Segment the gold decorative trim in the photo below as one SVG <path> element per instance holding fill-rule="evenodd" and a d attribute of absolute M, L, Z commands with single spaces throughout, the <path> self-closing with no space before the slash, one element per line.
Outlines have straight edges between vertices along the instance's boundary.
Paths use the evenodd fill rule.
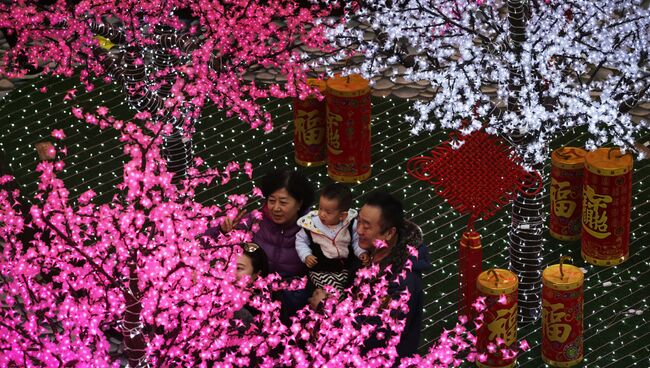
<path fill-rule="evenodd" d="M 560 362 L 551 360 L 547 358 L 542 354 L 542 357 L 543 361 L 549 365 L 556 367 L 571 367 L 579 363 L 583 360 L 583 356 L 582 355 L 578 358 L 574 360 L 566 362 Z"/>
<path fill-rule="evenodd" d="M 595 174 L 602 176 L 620 176 L 626 174 L 632 170 L 632 165 L 628 166 L 619 168 L 614 168 L 610 169 L 606 168 L 599 168 L 586 162 L 584 167 L 589 171 Z"/>
<path fill-rule="evenodd" d="M 510 294 L 517 290 L 518 286 L 518 284 L 511 286 L 503 288 L 503 287 L 498 289 L 492 288 L 491 288 L 478 284 L 477 289 L 481 292 L 485 294 L 496 296 L 499 296 L 503 294 Z"/>
<path fill-rule="evenodd" d="M 330 86 L 327 91 L 328 94 L 337 97 L 357 97 L 365 95 L 369 93 L 370 93 L 370 87 L 365 87 L 361 89 L 357 90 L 347 91 L 341 91 L 333 89 Z"/>
<path fill-rule="evenodd" d="M 354 183 L 363 181 L 368 179 L 371 175 L 371 170 L 364 174 L 355 176 L 348 176 L 338 175 L 331 173 L 328 169 L 328 175 L 332 180 L 343 183 Z"/>
<path fill-rule="evenodd" d="M 581 251 L 582 257 L 585 261 L 593 265 L 600 266 L 612 266 L 620 264 L 627 260 L 629 257 L 629 253 L 621 257 L 614 259 L 606 259 L 608 260 L 599 259 L 592 257 L 588 255 L 583 251 Z"/>
<path fill-rule="evenodd" d="M 312 167 L 321 166 L 325 164 L 326 162 L 326 160 L 318 161 L 315 162 L 303 161 L 297 158 L 295 158 L 295 162 L 300 165 L 306 167 Z"/>
<path fill-rule="evenodd" d="M 570 164 L 558 162 L 553 161 L 551 165 L 561 169 L 570 170 L 574 170 L 583 169 L 584 167 L 584 162 L 574 164 Z"/>

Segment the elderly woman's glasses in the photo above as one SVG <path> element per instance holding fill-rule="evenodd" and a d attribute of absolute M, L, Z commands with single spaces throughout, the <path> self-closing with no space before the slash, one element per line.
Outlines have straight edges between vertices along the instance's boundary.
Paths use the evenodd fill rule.
<path fill-rule="evenodd" d="M 244 243 L 242 246 L 243 250 L 248 253 L 251 253 L 256 251 L 261 247 L 255 243 Z"/>

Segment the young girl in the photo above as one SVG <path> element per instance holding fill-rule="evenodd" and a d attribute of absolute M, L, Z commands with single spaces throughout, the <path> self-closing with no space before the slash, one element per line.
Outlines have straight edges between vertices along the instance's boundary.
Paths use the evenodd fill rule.
<path fill-rule="evenodd" d="M 238 281 L 245 276 L 249 277 L 251 283 L 258 277 L 264 277 L 268 275 L 268 259 L 266 254 L 263 249 L 254 243 L 246 243 L 242 245 L 243 253 L 238 257 L 237 262 L 236 276 Z M 249 327 L 255 315 L 259 314 L 258 310 L 248 305 L 244 305 L 242 308 L 234 313 L 234 319 L 242 322 L 237 329 L 242 332 L 246 331 Z"/>

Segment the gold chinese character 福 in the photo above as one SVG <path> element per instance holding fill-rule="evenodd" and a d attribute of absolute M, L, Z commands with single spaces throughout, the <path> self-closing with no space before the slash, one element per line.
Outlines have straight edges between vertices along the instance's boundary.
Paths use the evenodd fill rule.
<path fill-rule="evenodd" d="M 551 188 L 551 205 L 556 215 L 559 216 L 569 218 L 571 217 L 575 210 L 577 205 L 575 201 L 568 199 L 571 194 L 570 186 L 570 182 L 567 181 L 561 182 L 556 181 L 554 177 L 551 180 L 552 183 Z"/>
<path fill-rule="evenodd" d="M 599 239 L 603 239 L 612 234 L 606 230 L 609 228 L 607 222 L 608 218 L 606 212 L 607 204 L 612 202 L 612 197 L 610 196 L 596 194 L 592 186 L 586 185 L 584 190 L 583 201 L 583 213 L 582 220 L 584 229 L 593 236 Z"/>
<path fill-rule="evenodd" d="M 308 112 L 303 110 L 298 110 L 295 122 L 299 141 L 303 142 L 307 145 L 317 145 L 322 143 L 324 138 L 325 130 L 321 123 L 321 121 L 318 110 L 313 110 Z"/>
<path fill-rule="evenodd" d="M 339 129 L 338 130 L 339 124 L 343 119 L 342 116 L 328 111 L 327 116 L 327 140 L 328 150 L 333 154 L 337 155 L 343 152 L 341 149 Z"/>
<path fill-rule="evenodd" d="M 515 342 L 517 333 L 516 324 L 516 304 L 509 309 L 502 309 L 497 311 L 497 317 L 494 321 L 490 322 L 487 326 L 490 333 L 488 337 L 488 341 L 493 341 L 497 338 L 503 339 L 506 345 L 509 346 Z"/>
<path fill-rule="evenodd" d="M 545 300 L 543 302 L 542 317 L 544 321 L 543 326 L 543 335 L 547 337 L 551 341 L 563 343 L 568 339 L 572 328 L 570 324 L 561 323 L 567 314 L 564 311 L 564 304 L 560 303 L 552 304 Z"/>

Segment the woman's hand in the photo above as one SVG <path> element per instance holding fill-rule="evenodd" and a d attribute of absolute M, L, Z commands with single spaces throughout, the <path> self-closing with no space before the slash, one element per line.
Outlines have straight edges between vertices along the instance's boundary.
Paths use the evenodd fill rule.
<path fill-rule="evenodd" d="M 368 253 L 366 252 L 364 252 L 359 255 L 359 259 L 361 262 L 364 267 L 370 263 L 370 257 Z"/>
<path fill-rule="evenodd" d="M 323 289 L 319 288 L 315 289 L 312 295 L 308 300 L 308 302 L 310 306 L 313 310 L 317 310 L 318 307 L 321 302 L 328 297 L 328 295 Z"/>
<path fill-rule="evenodd" d="M 220 228 L 223 234 L 228 233 L 233 230 L 233 229 L 239 222 L 243 216 L 247 213 L 247 209 L 243 209 L 235 218 L 231 219 L 226 216 L 224 221 L 220 224 Z"/>
<path fill-rule="evenodd" d="M 305 263 L 307 267 L 312 268 L 318 263 L 318 261 L 316 257 L 312 255 L 310 255 L 305 258 Z"/>

